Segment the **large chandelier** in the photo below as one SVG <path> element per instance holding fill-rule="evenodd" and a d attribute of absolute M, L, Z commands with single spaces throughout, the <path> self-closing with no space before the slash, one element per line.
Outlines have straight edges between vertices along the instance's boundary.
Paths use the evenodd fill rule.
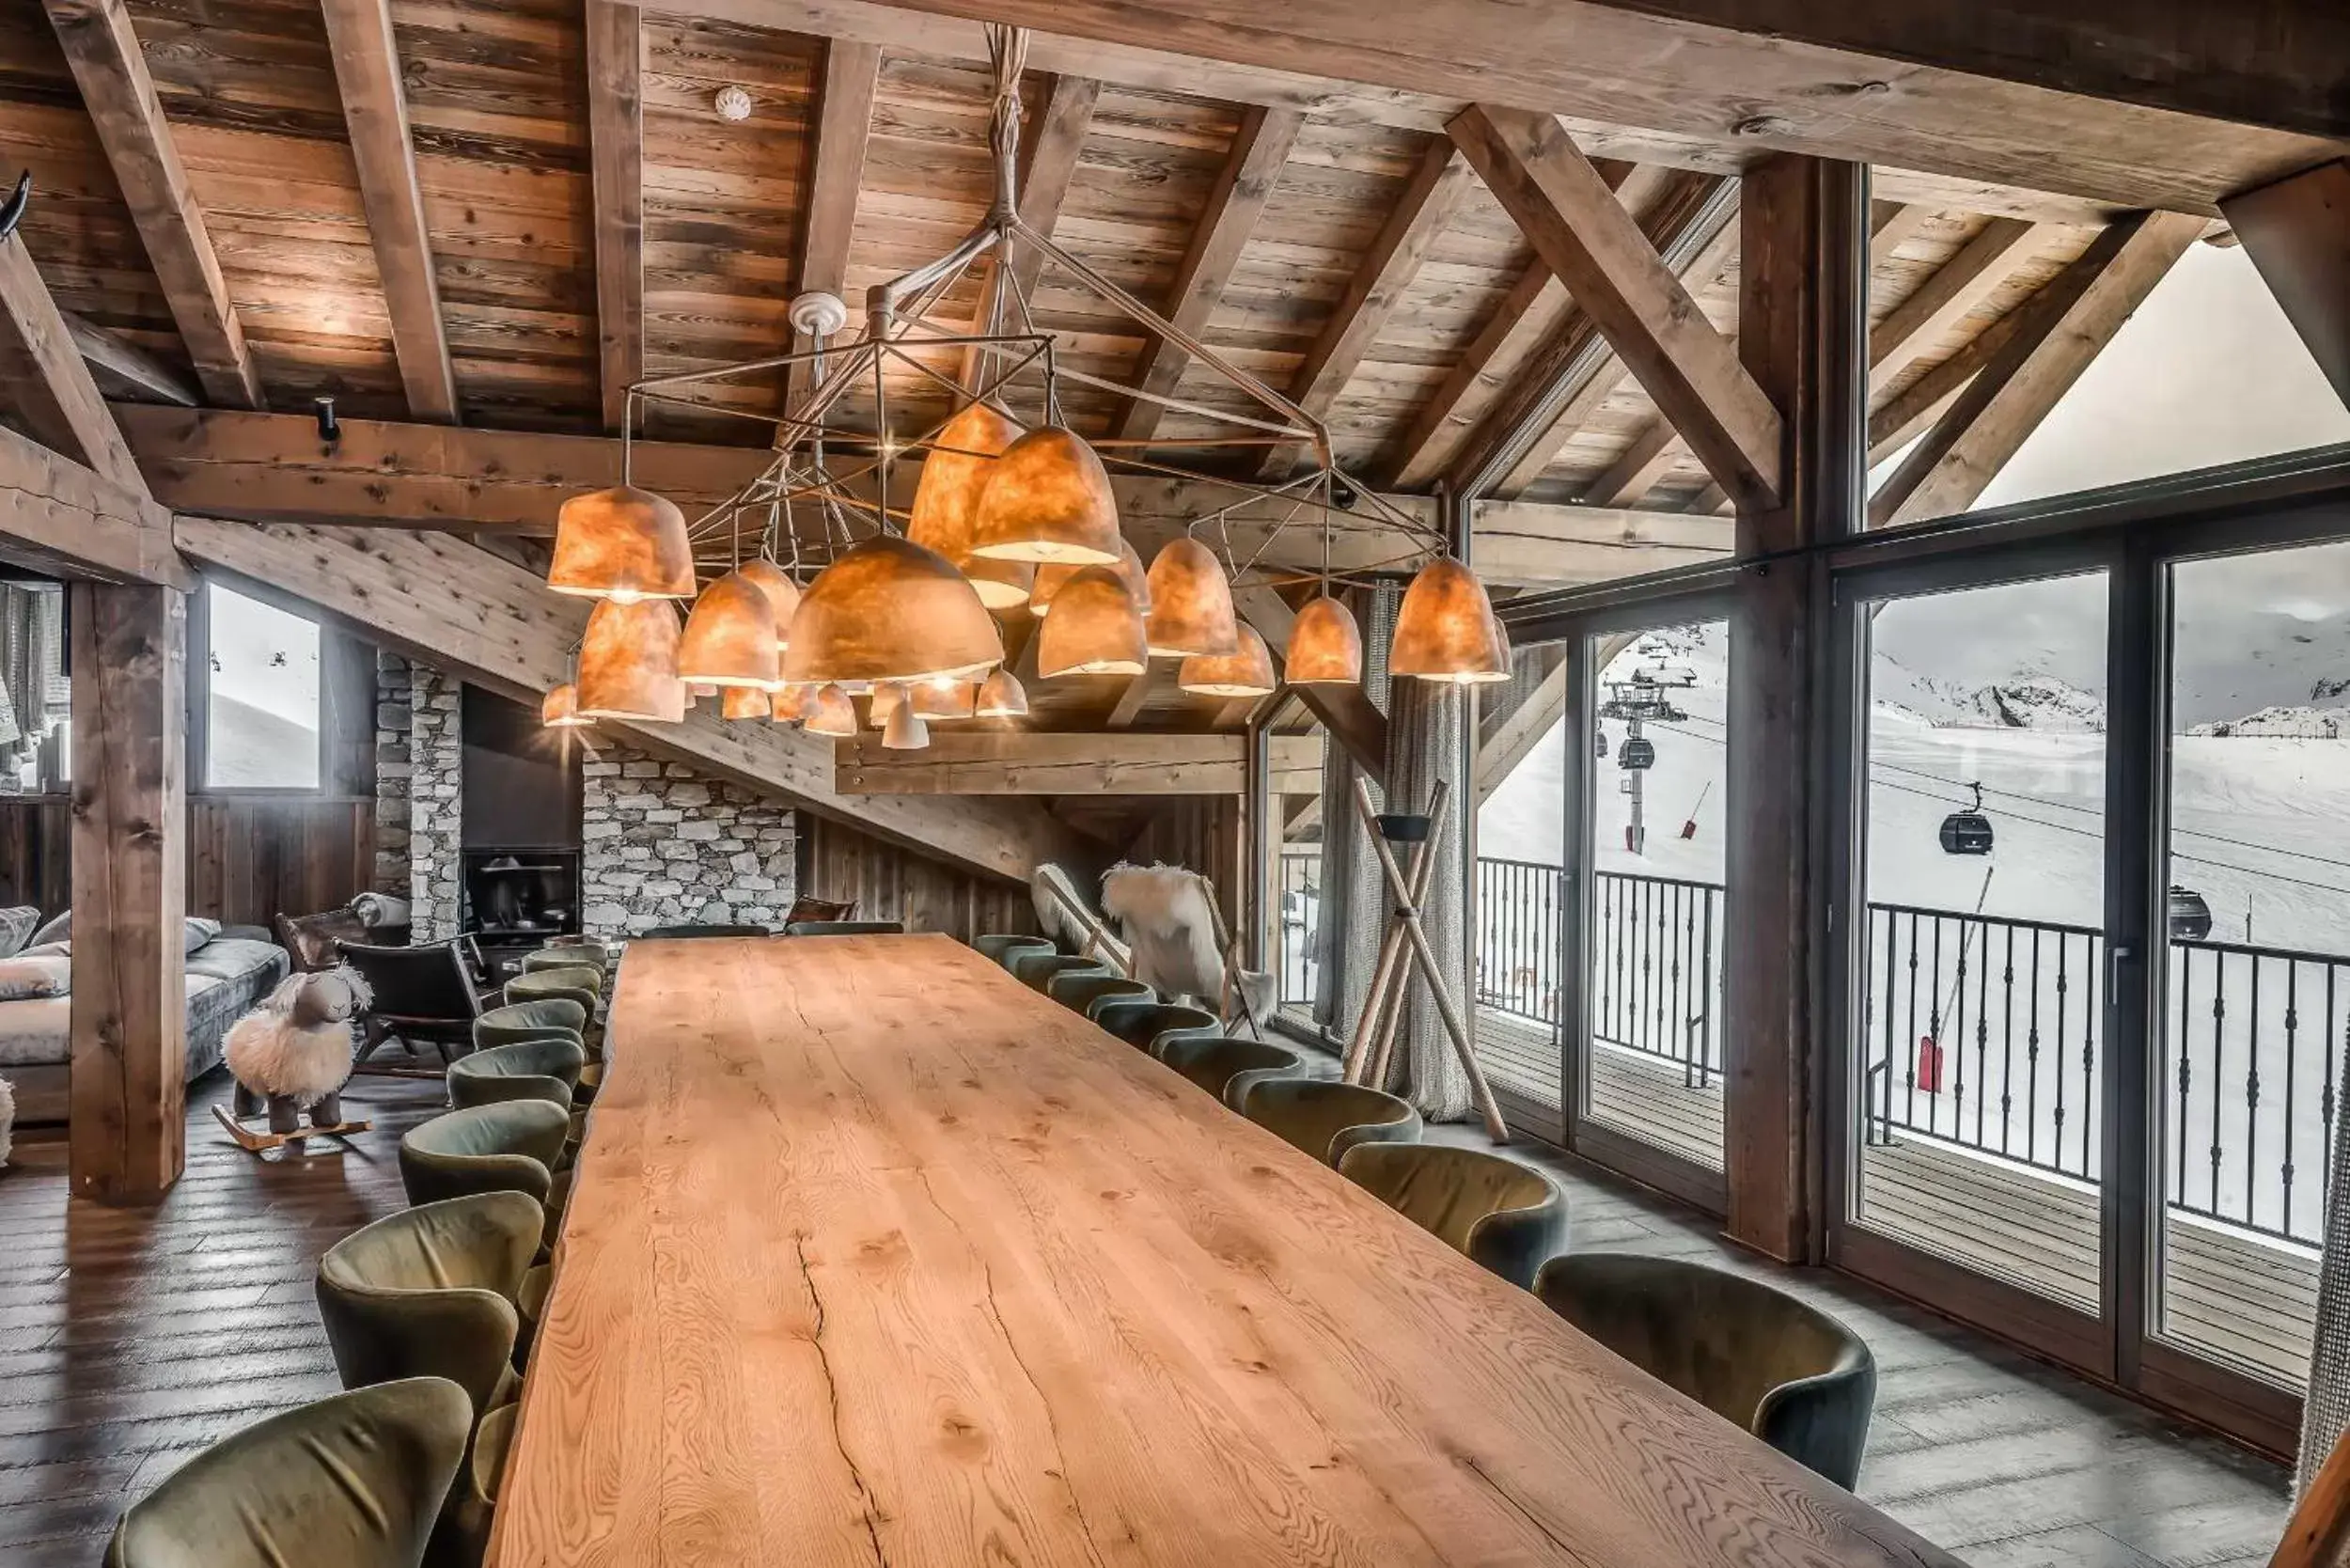
<path fill-rule="evenodd" d="M 1028 698 L 1006 665 L 997 614 L 1035 613 L 1040 677 L 1142 670 L 1151 657 L 1185 660 L 1182 687 L 1208 695 L 1254 695 L 1277 688 L 1270 652 L 1234 616 L 1234 587 L 1316 585 L 1289 651 L 1292 682 L 1354 682 L 1361 676 L 1360 633 L 1336 592 L 1332 535 L 1347 510 L 1409 541 L 1396 558 L 1353 569 L 1357 577 L 1419 570 L 1397 624 L 1398 671 L 1447 682 L 1504 679 L 1508 658 L 1481 585 L 1446 554 L 1443 535 L 1341 470 L 1324 422 L 1156 312 L 1021 218 L 1016 185 L 1026 31 L 991 24 L 993 200 L 985 219 L 944 256 L 869 290 L 860 331 L 835 296 L 802 295 L 790 313 L 805 350 L 759 361 L 642 382 L 629 389 L 621 486 L 574 498 L 562 509 L 550 587 L 602 600 L 580 655 L 576 694 L 548 699 L 548 722 L 680 718 L 693 693 L 719 693 L 723 714 L 845 736 L 857 730 L 853 698 L 869 694 L 892 747 L 923 745 L 929 723 L 1026 714 Z M 626 450 L 649 404 L 771 424 L 774 456 L 757 477 L 689 524 L 671 503 L 628 484 Z M 1054 336 L 1034 321 L 1026 289 L 1046 264 L 1240 393 L 1211 404 L 1084 372 L 1058 359 Z M 1188 480 L 1216 500 L 1155 553 L 1148 572 L 1119 522 L 1117 475 Z M 1070 424 L 1062 393 L 1075 385 L 1159 405 L 1192 421 L 1180 439 L 1090 439 Z M 1321 528 L 1320 572 L 1277 571 L 1263 560 L 1288 530 Z M 782 376 L 806 391 L 779 416 L 749 414 L 727 390 Z M 995 266 L 982 320 L 941 321 L 939 306 L 976 268 Z M 1248 479 L 1270 448 L 1301 445 L 1313 455 L 1308 471 L 1277 484 Z M 920 463 L 910 502 L 901 501 L 900 464 Z M 1158 462 L 1153 447 L 1181 446 L 1187 467 Z M 1232 549 L 1236 526 L 1260 539 L 1246 559 Z M 665 599 L 695 599 L 682 631 Z"/>

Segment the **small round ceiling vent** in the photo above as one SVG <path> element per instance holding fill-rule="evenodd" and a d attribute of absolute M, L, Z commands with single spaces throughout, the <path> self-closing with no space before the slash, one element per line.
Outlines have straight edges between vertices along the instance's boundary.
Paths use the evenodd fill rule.
<path fill-rule="evenodd" d="M 750 94 L 740 86 L 728 86 L 718 90 L 714 97 L 714 108 L 721 119 L 729 122 L 741 122 L 750 118 L 754 105 Z"/>

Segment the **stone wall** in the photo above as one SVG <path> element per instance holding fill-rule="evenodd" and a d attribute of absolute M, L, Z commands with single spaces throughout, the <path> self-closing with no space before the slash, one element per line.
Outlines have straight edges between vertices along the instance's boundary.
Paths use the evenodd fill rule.
<path fill-rule="evenodd" d="M 376 671 L 375 757 L 375 816 L 372 888 L 405 899 L 410 896 L 412 872 L 410 811 L 412 672 L 406 657 L 378 649 Z"/>
<path fill-rule="evenodd" d="M 412 667 L 409 800 L 409 844 L 412 941 L 418 944 L 447 939 L 459 933 L 462 897 L 462 683 L 420 664 Z"/>
<path fill-rule="evenodd" d="M 683 764 L 653 759 L 626 746 L 598 739 L 583 766 L 584 933 L 590 940 L 624 939 L 656 926 L 682 923 L 780 925 L 795 896 L 796 823 L 791 810 L 734 785 L 710 780 Z"/>

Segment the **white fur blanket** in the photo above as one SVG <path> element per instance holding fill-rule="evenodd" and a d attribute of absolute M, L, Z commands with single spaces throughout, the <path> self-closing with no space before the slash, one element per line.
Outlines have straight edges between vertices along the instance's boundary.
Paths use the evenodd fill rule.
<path fill-rule="evenodd" d="M 1102 906 L 1132 949 L 1131 975 L 1168 996 L 1190 996 L 1220 1000 L 1225 993 L 1225 961 L 1219 946 L 1212 886 L 1202 875 L 1181 867 L 1120 864 L 1104 875 Z"/>

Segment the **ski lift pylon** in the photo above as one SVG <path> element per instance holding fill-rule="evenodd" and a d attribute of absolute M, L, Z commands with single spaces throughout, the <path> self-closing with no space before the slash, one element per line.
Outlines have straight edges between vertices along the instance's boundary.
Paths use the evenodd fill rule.
<path fill-rule="evenodd" d="M 1949 814 L 1941 823 L 1938 834 L 1940 847 L 1947 854 L 1965 855 L 1983 855 L 1992 853 L 1995 841 L 1994 826 L 1982 808 L 1982 787 L 1979 781 L 1971 783 L 1974 798 L 1972 807 Z"/>

